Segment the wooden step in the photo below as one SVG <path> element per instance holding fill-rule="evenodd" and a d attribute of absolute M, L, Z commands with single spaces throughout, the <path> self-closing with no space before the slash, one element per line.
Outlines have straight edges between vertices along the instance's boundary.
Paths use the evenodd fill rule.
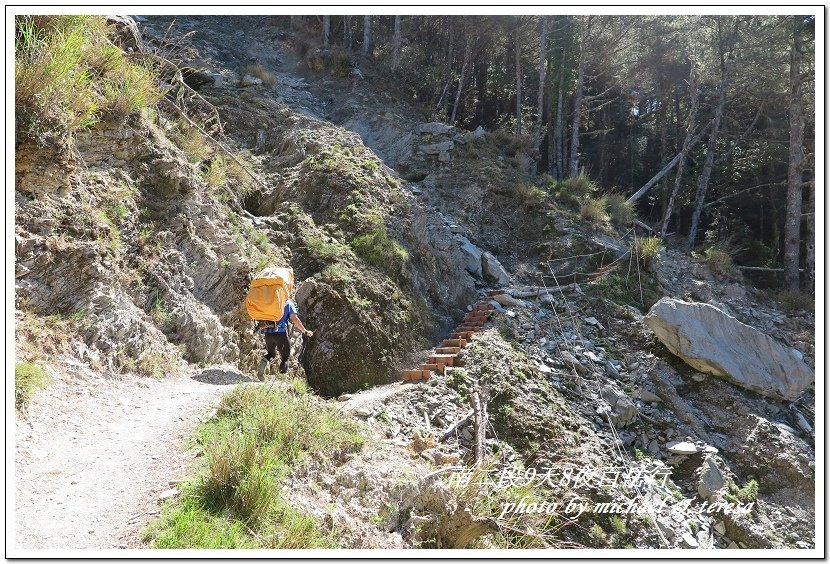
<path fill-rule="evenodd" d="M 489 319 L 489 312 L 471 312 L 465 315 L 464 321 L 481 321 Z"/>
<path fill-rule="evenodd" d="M 484 322 L 466 322 L 456 327 L 456 332 L 475 331 L 479 330 L 484 324 Z"/>
<path fill-rule="evenodd" d="M 486 295 L 489 297 L 500 295 L 507 293 L 506 290 L 490 290 L 492 291 L 488 291 Z"/>
<path fill-rule="evenodd" d="M 449 339 L 463 339 L 469 342 L 472 338 L 475 332 L 473 331 L 455 331 L 448 336 Z"/>
<path fill-rule="evenodd" d="M 429 364 L 438 364 L 451 367 L 455 366 L 456 355 L 452 354 L 433 354 L 429 359 Z"/>
<path fill-rule="evenodd" d="M 423 380 L 429 380 L 433 373 L 433 370 L 427 370 L 418 369 L 414 370 L 405 370 L 402 372 L 403 382 L 412 381 L 416 382 Z"/>
<path fill-rule="evenodd" d="M 434 350 L 436 354 L 450 354 L 454 355 L 459 353 L 461 349 L 460 347 L 438 347 Z"/>
<path fill-rule="evenodd" d="M 426 371 L 435 372 L 441 375 L 444 375 L 445 370 L 445 365 L 437 364 L 430 364 L 426 363 L 428 364 L 423 364 L 419 366 L 419 370 Z"/>
<path fill-rule="evenodd" d="M 439 346 L 446 347 L 456 347 L 465 348 L 468 342 L 464 339 L 444 339 Z"/>
<path fill-rule="evenodd" d="M 494 305 L 488 302 L 489 303 L 476 303 L 473 307 L 473 312 L 490 311 L 494 310 L 495 309 Z"/>

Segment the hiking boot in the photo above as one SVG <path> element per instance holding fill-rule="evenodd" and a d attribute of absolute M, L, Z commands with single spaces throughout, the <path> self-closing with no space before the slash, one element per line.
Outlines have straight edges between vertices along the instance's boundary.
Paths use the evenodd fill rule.
<path fill-rule="evenodd" d="M 267 368 L 269 363 L 267 359 L 262 358 L 259 363 L 257 369 L 257 379 L 261 382 L 265 382 L 264 373 Z"/>
<path fill-rule="evenodd" d="M 282 361 L 279 367 L 279 372 L 282 373 L 286 373 L 288 369 L 288 361 L 284 361 L 283 363 Z"/>

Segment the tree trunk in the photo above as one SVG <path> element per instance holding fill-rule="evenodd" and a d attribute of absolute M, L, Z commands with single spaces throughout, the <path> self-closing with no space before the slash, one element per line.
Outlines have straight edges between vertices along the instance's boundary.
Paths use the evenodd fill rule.
<path fill-rule="evenodd" d="M 565 176 L 565 158 L 564 135 L 563 101 L 564 93 L 564 77 L 565 73 L 564 62 L 564 47 L 560 51 L 560 59 L 556 118 L 554 138 L 555 142 L 555 150 L 556 170 L 555 179 L 562 180 Z"/>
<path fill-rule="evenodd" d="M 808 213 L 806 216 L 806 246 L 805 269 L 805 291 L 809 293 L 813 294 L 815 290 L 815 191 L 814 180 L 808 183 Z"/>
<path fill-rule="evenodd" d="M 575 90 L 574 113 L 572 125 L 570 154 L 569 171 L 569 178 L 573 178 L 579 175 L 579 133 L 582 109 L 584 83 L 586 58 L 586 44 L 590 32 L 592 17 L 588 16 L 586 28 L 580 39 L 580 51 L 577 75 L 577 81 Z"/>
<path fill-rule="evenodd" d="M 547 18 L 543 15 L 540 24 L 539 55 L 539 84 L 537 100 L 537 119 L 534 134 L 533 144 L 534 152 L 538 153 L 541 142 L 541 134 L 544 112 L 544 95 L 546 82 L 547 58 Z"/>
<path fill-rule="evenodd" d="M 695 128 L 696 114 L 698 106 L 698 87 L 695 61 L 691 61 L 691 68 L 689 81 L 690 107 L 686 130 L 686 134 L 679 157 L 677 173 L 676 172 L 675 183 L 668 202 L 664 215 L 662 225 L 660 231 L 660 236 L 664 237 L 667 231 L 667 227 L 673 210 L 674 204 L 682 182 L 682 176 L 686 158 L 689 151 L 691 149 L 693 133 Z"/>
<path fill-rule="evenodd" d="M 736 20 L 735 29 L 721 81 L 718 104 L 716 108 L 711 130 L 707 146 L 706 158 L 702 172 L 698 182 L 694 207 L 687 243 L 689 249 L 694 248 L 700 219 L 703 209 L 707 190 L 713 167 L 716 145 L 720 130 L 720 125 L 726 104 L 728 89 L 734 67 L 734 53 L 733 48 L 737 38 L 737 18 Z"/>
<path fill-rule="evenodd" d="M 802 163 L 804 159 L 803 137 L 804 129 L 800 69 L 801 65 L 802 49 L 799 31 L 799 16 L 792 16 L 793 38 L 790 61 L 789 138 L 789 152 L 786 214 L 784 244 L 785 285 L 788 290 L 797 290 L 799 286 L 800 240 L 803 183 L 802 178 Z"/>
<path fill-rule="evenodd" d="M 363 34 L 362 55 L 367 58 L 370 54 L 371 30 L 371 16 L 366 15 L 368 16 L 364 16 L 364 29 Z"/>
<path fill-rule="evenodd" d="M 352 41 L 351 18 L 349 14 L 344 17 L 344 39 L 348 50 L 352 50 L 353 39 Z"/>
<path fill-rule="evenodd" d="M 392 72 L 396 71 L 400 62 L 401 42 L 401 16 L 396 14 L 394 21 L 393 50 Z"/>
<path fill-rule="evenodd" d="M 327 16 L 323 16 L 323 48 L 326 49 L 329 47 L 330 27 L 330 16 L 326 15 Z"/>
<path fill-rule="evenodd" d="M 515 34 L 515 64 L 516 86 L 516 135 L 520 136 L 522 132 L 521 121 L 521 100 L 522 96 L 521 65 L 521 53 L 520 20 L 517 16 L 517 22 Z"/>
<path fill-rule="evenodd" d="M 641 188 L 627 200 L 628 203 L 632 203 L 638 200 L 646 193 L 677 165 L 680 159 L 680 153 L 678 153 L 664 167 Z M 694 146 L 703 136 L 707 132 L 714 122 L 714 118 L 697 133 L 690 143 L 690 146 Z"/>
<path fill-rule="evenodd" d="M 468 37 L 466 44 L 463 63 L 457 92 L 450 121 L 450 125 L 454 125 L 456 120 L 457 112 L 461 97 L 464 83 L 471 56 L 472 46 L 471 38 Z"/>
<path fill-rule="evenodd" d="M 546 107 L 545 111 L 547 122 L 547 170 L 550 175 L 554 177 L 555 163 L 554 148 L 555 150 L 554 135 L 553 98 L 553 80 L 546 80 L 546 92 L 545 97 Z M 548 57 L 547 64 L 547 76 L 552 78 L 553 74 L 552 57 Z"/>

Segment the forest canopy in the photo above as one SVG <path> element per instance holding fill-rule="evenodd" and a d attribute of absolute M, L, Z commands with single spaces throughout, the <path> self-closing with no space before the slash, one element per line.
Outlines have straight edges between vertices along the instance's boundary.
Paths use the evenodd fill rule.
<path fill-rule="evenodd" d="M 782 272 L 772 279 L 791 288 L 814 284 L 814 201 L 815 75 L 814 16 L 784 15 L 732 15 L 632 16 L 582 15 L 460 16 L 283 16 L 285 25 L 316 39 L 318 48 L 343 64 L 387 78 L 390 89 L 420 105 L 434 119 L 462 127 L 511 132 L 532 162 L 532 172 L 553 182 L 587 175 L 605 193 L 622 193 L 635 203 L 640 217 L 663 236 L 675 236 L 685 248 L 717 247 L 738 263 Z M 807 274 L 799 281 L 799 269 Z"/>

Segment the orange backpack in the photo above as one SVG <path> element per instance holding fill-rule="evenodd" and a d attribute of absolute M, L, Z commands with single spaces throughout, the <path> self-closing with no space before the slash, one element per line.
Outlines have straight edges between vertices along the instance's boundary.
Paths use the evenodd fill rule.
<path fill-rule="evenodd" d="M 246 310 L 253 321 L 272 321 L 277 322 L 282 319 L 286 302 L 294 289 L 294 276 L 292 268 L 268 267 L 261 271 L 252 282 L 245 300 Z"/>

